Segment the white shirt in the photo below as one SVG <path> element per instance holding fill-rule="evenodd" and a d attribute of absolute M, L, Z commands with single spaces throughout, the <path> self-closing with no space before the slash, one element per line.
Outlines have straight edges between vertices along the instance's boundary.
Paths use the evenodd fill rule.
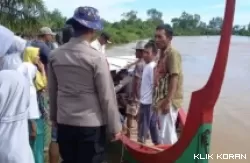
<path fill-rule="evenodd" d="M 95 40 L 90 44 L 91 46 L 92 47 L 98 51 L 104 54 L 105 54 L 105 47 L 106 49 L 105 45 L 101 45 L 98 39 Z"/>
<path fill-rule="evenodd" d="M 52 48 L 55 49 L 59 47 L 59 45 L 55 42 L 52 43 Z"/>
<path fill-rule="evenodd" d="M 22 73 L 26 78 L 29 82 L 30 89 L 30 101 L 29 105 L 28 118 L 31 119 L 39 119 L 41 116 L 41 114 L 38 107 L 37 94 L 37 92 L 34 83 L 34 79 L 37 71 L 38 71 L 36 67 L 32 64 L 27 62 L 23 62 L 19 67 L 17 70 L 18 71 Z"/>
<path fill-rule="evenodd" d="M 24 76 L 20 73 L 14 70 L 4 70 L 0 72 L 0 98 L 1 96 L 0 105 L 0 163 L 33 163 L 35 162 L 29 142 L 28 119 L 28 115 L 29 107 L 28 109 L 29 101 L 29 86 Z"/>
<path fill-rule="evenodd" d="M 152 104 L 153 85 L 153 83 L 154 79 L 153 81 L 154 68 L 156 65 L 157 64 L 153 61 L 145 65 L 144 69 L 143 69 L 141 85 L 140 92 L 140 102 L 143 104 Z"/>

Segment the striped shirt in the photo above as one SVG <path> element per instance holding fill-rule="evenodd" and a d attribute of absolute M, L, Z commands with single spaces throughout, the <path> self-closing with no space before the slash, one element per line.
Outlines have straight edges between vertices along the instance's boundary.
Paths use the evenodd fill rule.
<path fill-rule="evenodd" d="M 183 97 L 183 80 L 182 65 L 181 56 L 179 52 L 174 49 L 170 46 L 163 52 L 161 52 L 160 57 L 154 71 L 154 80 L 155 88 L 154 86 L 153 104 L 156 109 L 158 109 L 158 107 L 162 101 L 163 99 L 164 101 L 168 94 L 168 88 L 171 75 L 176 74 L 177 74 L 179 78 L 178 83 L 177 89 L 173 98 L 171 102 L 173 106 L 177 109 L 182 107 Z"/>

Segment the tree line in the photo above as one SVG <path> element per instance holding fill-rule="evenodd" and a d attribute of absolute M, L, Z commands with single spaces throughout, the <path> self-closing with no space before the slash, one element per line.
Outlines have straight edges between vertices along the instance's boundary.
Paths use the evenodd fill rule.
<path fill-rule="evenodd" d="M 43 0 L 1 0 L 0 7 L 0 23 L 16 32 L 26 34 L 35 34 L 39 28 L 43 26 L 47 26 L 59 32 L 64 26 L 66 19 L 58 9 L 52 10 L 54 11 L 49 11 L 46 7 Z M 153 37 L 154 30 L 158 24 L 167 23 L 162 20 L 163 13 L 153 8 L 146 11 L 148 18 L 145 20 L 143 20 L 137 16 L 137 12 L 133 10 L 126 13 L 122 14 L 122 19 L 117 22 L 110 22 L 107 20 L 103 20 L 105 28 L 103 29 L 112 35 L 112 41 L 115 43 L 127 43 L 135 40 Z M 215 17 L 211 19 L 208 23 L 203 22 L 200 15 L 196 14 L 191 14 L 186 12 L 182 12 L 180 16 L 172 19 L 171 22 L 175 35 L 177 36 L 212 35 L 219 35 L 222 27 L 223 19 L 222 17 Z M 246 26 L 235 25 L 233 29 L 233 34 L 236 35 L 246 36 L 250 36 L 250 23 L 246 22 Z"/>

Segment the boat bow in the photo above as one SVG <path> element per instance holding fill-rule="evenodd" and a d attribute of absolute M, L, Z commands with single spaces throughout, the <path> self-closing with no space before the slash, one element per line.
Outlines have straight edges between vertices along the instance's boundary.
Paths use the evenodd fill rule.
<path fill-rule="evenodd" d="M 134 142 L 130 140 L 125 136 L 122 136 L 120 139 L 124 145 L 128 154 L 136 160 L 136 162 L 145 163 L 150 163 L 154 162 L 161 163 L 174 163 L 172 162 L 184 163 L 189 162 L 187 163 L 197 162 L 194 158 L 194 154 L 201 151 L 199 143 L 203 143 L 207 147 L 204 147 L 204 153 L 209 153 L 209 143 L 210 139 L 209 135 L 211 132 L 211 124 L 213 119 L 213 115 L 214 107 L 219 96 L 221 89 L 225 73 L 228 58 L 229 48 L 234 17 L 235 5 L 235 0 L 226 0 L 226 6 L 223 25 L 221 35 L 219 47 L 213 68 L 212 72 L 205 86 L 201 89 L 192 93 L 192 95 L 188 113 L 185 126 L 182 134 L 180 138 L 177 143 L 172 146 L 165 146 L 166 150 L 160 152 L 156 150 L 146 150 L 139 145 Z"/>

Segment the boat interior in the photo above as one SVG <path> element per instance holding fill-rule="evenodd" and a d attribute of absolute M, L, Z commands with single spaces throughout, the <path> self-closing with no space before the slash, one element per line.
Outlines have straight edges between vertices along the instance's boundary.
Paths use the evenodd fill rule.
<path fill-rule="evenodd" d="M 110 70 L 111 76 L 113 80 L 115 89 L 116 91 L 117 99 L 119 110 L 124 119 L 126 119 L 126 107 L 128 100 L 128 92 L 131 87 L 130 87 L 132 84 L 132 80 L 133 68 L 128 69 L 124 68 L 126 65 L 131 63 L 135 61 L 136 59 L 135 57 L 125 56 L 121 56 L 119 57 L 108 57 L 108 61 L 110 66 Z M 178 132 L 178 136 L 180 136 L 185 123 L 186 118 L 186 114 L 182 109 L 179 114 L 178 119 L 176 123 L 176 131 Z M 159 148 L 164 148 L 165 150 L 168 146 L 159 146 Z M 146 147 L 151 146 L 152 146 L 152 142 L 151 145 L 145 145 Z M 140 147 L 140 149 L 143 145 L 139 143 Z M 158 148 L 154 148 L 152 149 L 156 149 Z"/>

